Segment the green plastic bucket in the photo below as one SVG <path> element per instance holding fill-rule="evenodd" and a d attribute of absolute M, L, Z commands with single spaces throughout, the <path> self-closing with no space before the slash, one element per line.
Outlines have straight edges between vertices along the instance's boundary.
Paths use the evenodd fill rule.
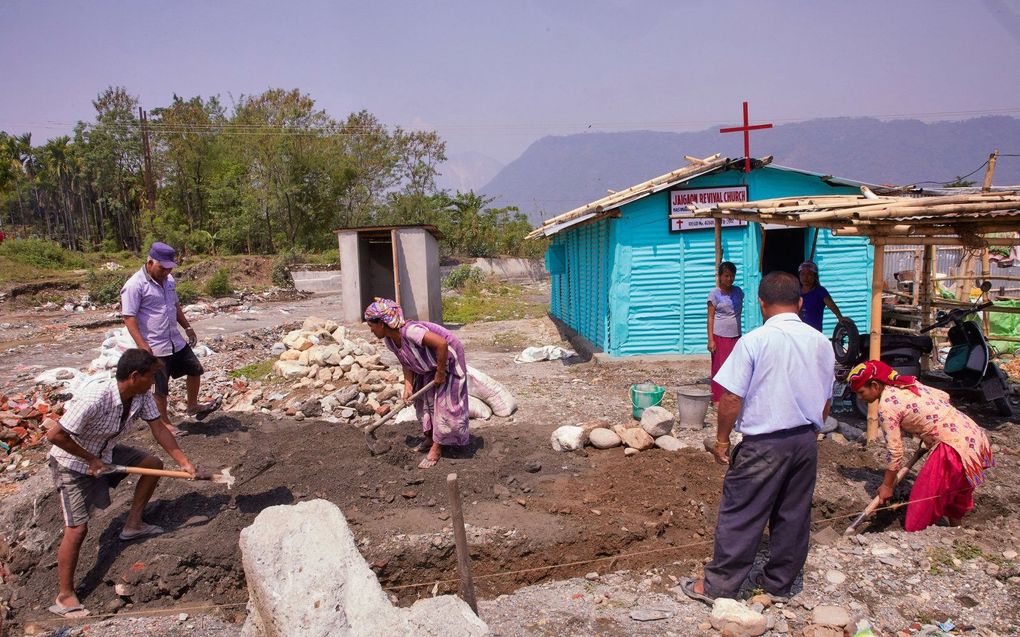
<path fill-rule="evenodd" d="M 661 403 L 666 389 L 653 383 L 632 384 L 630 391 L 632 403 L 632 415 L 634 419 L 640 420 L 645 409 L 653 406 L 657 406 Z"/>

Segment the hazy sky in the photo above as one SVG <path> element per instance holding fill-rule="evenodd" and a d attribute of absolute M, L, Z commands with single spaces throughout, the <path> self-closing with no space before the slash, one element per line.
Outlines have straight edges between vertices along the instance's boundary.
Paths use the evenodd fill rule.
<path fill-rule="evenodd" d="M 300 88 L 336 118 L 366 108 L 387 124 L 438 129 L 452 153 L 476 151 L 508 163 L 540 136 L 599 130 L 700 130 L 719 123 L 737 124 L 742 99 L 750 100 L 752 120 L 782 122 L 841 115 L 910 116 L 931 120 L 992 113 L 1020 116 L 1020 0 L 772 1 L 708 0 L 629 2 L 623 0 L 305 1 L 270 2 L 210 1 L 55 2 L 47 0 L 0 0 L 0 129 L 17 133 L 31 130 L 34 142 L 69 132 L 77 119 L 93 119 L 92 99 L 107 85 L 124 85 L 149 109 L 167 104 L 174 93 L 186 97 L 219 94 L 229 107 L 232 98 L 273 87 Z"/>

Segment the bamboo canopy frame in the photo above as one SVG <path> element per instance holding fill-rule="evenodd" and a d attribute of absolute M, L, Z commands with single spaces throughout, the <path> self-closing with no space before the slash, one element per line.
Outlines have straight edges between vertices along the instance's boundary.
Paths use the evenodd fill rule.
<path fill-rule="evenodd" d="M 927 293 L 931 278 L 931 257 L 928 251 L 940 245 L 980 249 L 986 254 L 980 263 L 983 276 L 987 276 L 987 248 L 991 246 L 1014 246 L 1020 241 L 1020 195 L 1015 191 L 991 191 L 987 184 L 983 192 L 942 196 L 878 196 L 866 186 L 861 186 L 861 195 L 847 195 L 781 198 L 746 202 L 716 204 L 707 206 L 694 205 L 694 216 L 716 220 L 731 219 L 767 224 L 830 229 L 837 236 L 863 236 L 869 239 L 875 250 L 872 278 L 871 323 L 869 358 L 879 360 L 881 353 L 883 279 L 885 246 L 922 246 L 924 265 L 921 269 L 922 304 L 929 309 L 931 302 Z M 870 443 L 878 438 L 877 403 L 869 406 L 867 438 Z"/>

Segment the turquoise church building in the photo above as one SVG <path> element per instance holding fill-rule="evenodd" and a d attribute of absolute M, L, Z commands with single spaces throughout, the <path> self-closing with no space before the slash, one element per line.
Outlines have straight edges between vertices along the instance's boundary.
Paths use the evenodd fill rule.
<path fill-rule="evenodd" d="M 831 195 L 860 195 L 863 183 L 771 164 L 770 159 L 754 160 L 746 173 L 744 159 L 732 160 L 715 156 L 618 192 L 549 220 L 529 236 L 551 238 L 545 260 L 551 279 L 550 313 L 599 350 L 613 356 L 707 353 L 707 298 L 715 283 L 716 262 L 714 220 L 692 217 L 688 204 L 762 200 L 783 197 Z M 723 259 L 737 265 L 736 283 L 744 290 L 743 327 L 745 332 L 763 323 L 755 292 L 763 275 L 775 269 L 796 273 L 800 263 L 811 257 L 819 266 L 821 284 L 826 287 L 844 315 L 853 319 L 862 332 L 868 330 L 873 250 L 865 237 L 834 237 L 830 231 L 727 220 L 721 232 Z M 824 327 L 830 336 L 835 325 L 835 317 L 826 309 Z"/>

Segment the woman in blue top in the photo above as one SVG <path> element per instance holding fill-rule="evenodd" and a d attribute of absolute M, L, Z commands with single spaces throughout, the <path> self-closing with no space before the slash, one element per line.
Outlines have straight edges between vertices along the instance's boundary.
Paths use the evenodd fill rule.
<path fill-rule="evenodd" d="M 742 333 L 741 324 L 741 313 L 743 301 L 743 293 L 740 287 L 733 284 L 736 276 L 736 266 L 731 262 L 720 263 L 718 270 L 718 286 L 712 290 L 708 298 L 708 348 L 711 354 L 711 366 L 712 378 L 718 372 L 734 348 Z M 718 403 L 722 395 L 722 387 L 713 381 L 712 386 L 712 401 Z"/>
<path fill-rule="evenodd" d="M 799 317 L 805 322 L 821 332 L 823 331 L 823 312 L 825 307 L 829 308 L 839 321 L 843 319 L 842 314 L 826 289 L 819 282 L 817 265 L 811 261 L 805 261 L 799 267 L 799 277 L 801 284 L 801 294 L 802 304 Z"/>

